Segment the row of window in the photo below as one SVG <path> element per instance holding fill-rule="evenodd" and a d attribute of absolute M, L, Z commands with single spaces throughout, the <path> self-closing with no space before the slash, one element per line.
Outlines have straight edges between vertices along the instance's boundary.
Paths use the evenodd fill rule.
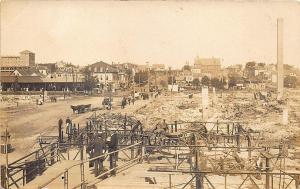
<path fill-rule="evenodd" d="M 101 75 L 100 80 L 103 80 L 103 77 Z M 106 75 L 105 80 L 108 80 L 108 76 L 107 77 Z"/>

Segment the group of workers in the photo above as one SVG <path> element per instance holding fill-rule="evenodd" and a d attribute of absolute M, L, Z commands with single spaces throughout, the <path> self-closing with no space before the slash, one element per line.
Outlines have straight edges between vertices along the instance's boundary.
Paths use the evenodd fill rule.
<path fill-rule="evenodd" d="M 115 151 L 119 148 L 117 147 L 118 141 L 118 137 L 116 133 L 115 133 L 110 136 L 106 138 L 102 135 L 96 133 L 96 134 L 91 135 L 87 135 L 90 137 L 86 150 L 89 156 L 89 158 L 92 158 L 97 157 L 102 155 L 107 151 L 109 153 L 109 160 L 110 164 L 109 168 L 114 169 L 116 166 L 116 162 L 118 158 L 118 152 L 112 153 L 110 153 Z M 62 118 L 60 118 L 58 122 L 59 134 L 59 142 L 64 142 L 64 133 L 67 135 L 68 141 L 70 142 L 74 133 L 74 130 L 76 130 L 75 123 L 73 126 L 72 121 L 68 116 L 65 121 L 65 126 L 63 129 L 63 125 L 64 123 Z M 95 161 L 90 161 L 89 167 L 94 166 L 95 168 L 95 176 L 98 176 L 104 169 L 103 163 L 105 159 L 105 157 L 100 157 L 100 158 L 93 160 Z M 113 175 L 117 172 L 116 171 L 112 169 L 111 174 Z M 65 132 L 64 132 L 64 128 L 65 128 Z"/>
<path fill-rule="evenodd" d="M 130 97 L 122 97 L 121 104 L 121 108 L 124 109 L 128 102 L 129 106 L 130 105 L 132 101 L 132 104 L 134 104 L 134 100 L 133 100 L 132 96 L 128 96 Z"/>
<path fill-rule="evenodd" d="M 72 121 L 68 116 L 65 122 L 65 133 L 68 137 L 68 140 L 72 139 L 71 138 L 71 136 L 76 128 L 75 125 L 73 128 Z M 63 140 L 63 120 L 60 118 L 58 122 L 59 130 L 59 139 L 61 143 Z"/>

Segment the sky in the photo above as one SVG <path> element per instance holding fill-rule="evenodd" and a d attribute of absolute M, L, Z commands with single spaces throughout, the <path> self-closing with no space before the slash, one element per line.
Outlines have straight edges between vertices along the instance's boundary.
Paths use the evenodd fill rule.
<path fill-rule="evenodd" d="M 47 63 L 63 60 L 78 65 L 88 65 L 98 61 L 113 62 L 129 62 L 137 64 L 165 64 L 174 68 L 179 68 L 188 63 L 193 64 L 195 57 L 206 58 L 214 57 L 221 59 L 223 67 L 234 64 L 243 64 L 249 61 L 253 61 L 269 63 L 276 63 L 276 22 L 279 17 L 284 18 L 284 63 L 300 67 L 300 1 L 245 1 L 237 0 L 235 1 L 157 1 L 153 2 L 147 1 L 7 1 L 1 2 L 1 56 L 18 55 L 20 51 L 27 49 L 36 54 L 36 63 Z"/>

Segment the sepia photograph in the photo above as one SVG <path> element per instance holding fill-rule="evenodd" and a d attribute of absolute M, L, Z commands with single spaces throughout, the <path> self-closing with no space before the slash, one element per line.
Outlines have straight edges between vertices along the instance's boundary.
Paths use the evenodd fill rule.
<path fill-rule="evenodd" d="M 0 189 L 293 189 L 300 189 L 300 0 L 124 0 L 0 0 Z"/>

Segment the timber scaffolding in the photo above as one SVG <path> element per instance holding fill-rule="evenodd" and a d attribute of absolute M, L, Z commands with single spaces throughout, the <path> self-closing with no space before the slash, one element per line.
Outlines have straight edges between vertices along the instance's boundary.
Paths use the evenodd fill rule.
<path fill-rule="evenodd" d="M 74 124 L 64 137 L 61 127 L 58 127 L 58 136 L 42 136 L 38 138 L 40 149 L 8 165 L 8 169 L 2 168 L 5 173 L 1 181 L 8 184 L 9 188 L 46 188 L 55 183 L 55 188 L 91 188 L 109 177 L 138 164 L 154 164 L 148 169 L 148 173 L 165 173 L 169 174 L 169 188 L 175 188 L 171 180 L 172 175 L 177 173 L 191 175 L 191 178 L 180 185 L 180 188 L 186 188 L 189 184 L 198 189 L 209 188 L 219 188 L 220 183 L 214 183 L 214 176 L 223 177 L 224 181 L 222 188 L 228 188 L 228 177 L 246 175 L 235 188 L 248 188 L 247 181 L 251 181 L 251 186 L 258 188 L 262 185 L 265 189 L 282 188 L 299 188 L 299 182 L 300 172 L 295 170 L 288 170 L 287 162 L 291 160 L 291 154 L 287 151 L 293 147 L 286 141 L 267 140 L 262 134 L 247 127 L 247 123 L 218 121 L 214 122 L 180 122 L 168 123 L 164 121 L 153 128 L 146 130 L 140 122 L 132 116 L 108 113 L 97 115 L 95 113 L 88 121 L 85 127 Z M 49 167 L 55 166 L 59 162 L 73 162 L 63 167 L 52 176 L 37 183 L 38 177 Z M 162 159 L 166 160 L 163 166 L 154 163 Z M 75 174 L 80 175 L 79 179 L 71 178 Z M 63 184 L 57 181 L 63 179 Z M 93 176 L 89 176 L 92 171 Z M 8 174 L 8 179 L 4 176 Z"/>

